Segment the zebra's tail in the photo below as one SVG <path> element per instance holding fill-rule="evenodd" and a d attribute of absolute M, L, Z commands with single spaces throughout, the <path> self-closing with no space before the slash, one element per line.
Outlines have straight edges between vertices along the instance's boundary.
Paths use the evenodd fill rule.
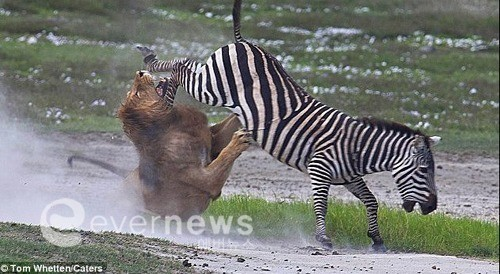
<path fill-rule="evenodd" d="M 233 28 L 235 40 L 237 42 L 245 42 L 246 40 L 242 37 L 240 32 L 241 24 L 241 12 L 242 0 L 235 0 L 234 2 L 232 14 L 233 20 Z"/>
<path fill-rule="evenodd" d="M 83 162 L 85 162 L 96 165 L 113 173 L 123 178 L 126 178 L 129 172 L 128 171 L 114 166 L 108 163 L 106 163 L 102 161 L 79 155 L 73 155 L 69 157 L 68 157 L 67 161 L 69 166 L 73 167 L 73 161 L 77 160 Z"/>

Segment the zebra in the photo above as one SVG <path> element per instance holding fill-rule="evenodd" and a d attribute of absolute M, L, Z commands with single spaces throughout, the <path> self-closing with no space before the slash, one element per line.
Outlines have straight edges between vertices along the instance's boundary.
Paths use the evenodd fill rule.
<path fill-rule="evenodd" d="M 367 174 L 390 170 L 403 200 L 403 208 L 410 213 L 418 202 L 423 215 L 429 214 L 437 208 L 437 191 L 434 179 L 434 162 L 431 147 L 439 142 L 440 136 L 429 137 L 419 131 L 397 123 L 370 118 L 355 118 L 337 109 L 327 106 L 311 96 L 288 74 L 277 59 L 262 48 L 247 41 L 240 35 L 240 20 L 241 0 L 235 0 L 233 8 L 233 27 L 235 42 L 217 49 L 204 64 L 188 59 L 162 61 L 157 58 L 155 52 L 146 47 L 137 47 L 142 52 L 147 69 L 152 72 L 171 72 L 165 92 L 174 95 L 180 85 L 197 101 L 213 106 L 226 107 L 238 116 L 241 123 L 263 149 L 280 161 L 309 175 L 313 194 L 313 208 L 316 220 L 315 238 L 327 249 L 333 249 L 331 238 L 327 236 L 325 218 L 327 210 L 329 189 L 331 185 L 343 185 L 365 205 L 368 222 L 368 236 L 373 242 L 372 249 L 385 252 L 386 248 L 379 231 L 377 212 L 379 204 L 362 177 Z"/>

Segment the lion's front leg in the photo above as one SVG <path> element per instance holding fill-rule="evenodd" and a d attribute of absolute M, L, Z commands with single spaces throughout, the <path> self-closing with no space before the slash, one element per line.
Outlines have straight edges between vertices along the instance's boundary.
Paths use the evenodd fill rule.
<path fill-rule="evenodd" d="M 211 158 L 216 159 L 224 148 L 229 144 L 235 132 L 242 127 L 241 123 L 238 118 L 235 114 L 231 114 L 219 123 L 210 127 L 210 131 L 212 135 L 212 139 Z"/>

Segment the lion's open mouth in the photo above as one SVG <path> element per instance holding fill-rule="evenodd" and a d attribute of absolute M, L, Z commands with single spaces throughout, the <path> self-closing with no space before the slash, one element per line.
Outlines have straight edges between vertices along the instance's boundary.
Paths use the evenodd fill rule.
<path fill-rule="evenodd" d="M 159 82 L 155 88 L 157 94 L 162 98 L 164 98 L 168 88 L 168 81 L 164 78 L 162 78 Z"/>

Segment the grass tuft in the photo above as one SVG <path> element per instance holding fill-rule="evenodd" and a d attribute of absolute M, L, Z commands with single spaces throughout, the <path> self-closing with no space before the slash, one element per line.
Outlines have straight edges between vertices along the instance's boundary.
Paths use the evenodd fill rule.
<path fill-rule="evenodd" d="M 441 213 L 435 213 L 424 217 L 418 213 L 407 213 L 402 210 L 392 208 L 382 205 L 379 210 L 379 223 L 381 233 L 387 247 L 391 250 L 403 252 L 413 252 L 484 258 L 499 261 L 499 224 L 466 218 L 453 218 Z M 272 202 L 261 199 L 244 196 L 232 196 L 216 200 L 207 210 L 204 216 L 236 216 L 247 215 L 252 217 L 253 236 L 260 238 L 285 239 L 296 239 L 300 237 L 313 237 L 315 221 L 312 203 L 299 201 L 285 202 Z M 372 243 L 366 235 L 367 229 L 367 221 L 364 206 L 358 203 L 345 203 L 331 199 L 327 215 L 327 234 L 332 237 L 335 246 L 342 247 L 365 248 Z"/>

